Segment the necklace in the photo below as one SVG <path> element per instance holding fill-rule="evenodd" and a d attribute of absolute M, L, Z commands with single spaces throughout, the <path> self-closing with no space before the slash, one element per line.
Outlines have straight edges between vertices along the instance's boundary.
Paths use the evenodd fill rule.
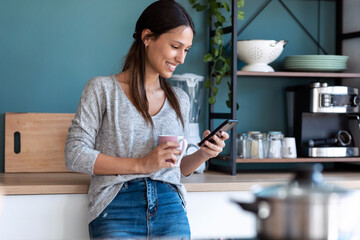
<path fill-rule="evenodd" d="M 146 90 L 146 92 L 153 94 L 155 94 L 153 93 L 161 89 L 161 87 L 160 87 L 152 90 Z"/>

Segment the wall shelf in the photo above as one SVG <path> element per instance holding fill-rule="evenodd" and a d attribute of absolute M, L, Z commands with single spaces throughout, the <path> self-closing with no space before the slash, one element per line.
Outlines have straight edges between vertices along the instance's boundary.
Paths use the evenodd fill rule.
<path fill-rule="evenodd" d="M 292 159 L 292 158 L 271 159 L 267 158 L 261 159 L 250 159 L 238 158 L 236 159 L 236 163 L 290 163 L 311 162 L 360 162 L 360 157 L 349 157 L 343 158 L 341 157 L 337 158 L 331 157 L 333 158 L 296 158 Z M 218 156 L 216 159 L 228 162 L 230 161 L 230 156 L 221 155 L 223 156 Z"/>
<path fill-rule="evenodd" d="M 255 15 L 255 16 L 245 23 L 241 30 L 237 33 L 237 18 L 232 19 L 232 23 L 230 27 L 228 27 L 226 33 L 231 33 L 232 59 L 232 69 L 229 75 L 231 79 L 231 92 L 232 100 L 230 113 L 218 113 L 214 111 L 214 106 L 209 104 L 209 126 L 212 131 L 214 128 L 214 119 L 219 119 L 228 118 L 237 119 L 237 111 L 236 107 L 237 95 L 237 81 L 239 78 L 250 77 L 265 77 L 316 78 L 348 79 L 353 78 L 356 82 L 356 78 L 360 78 L 360 73 L 334 72 L 295 72 L 289 71 L 267 72 L 255 72 L 237 71 L 237 40 L 238 36 L 248 25 L 272 0 L 267 0 L 266 2 Z M 237 150 L 236 141 L 236 130 L 234 127 L 231 131 L 230 140 L 230 154 L 216 157 L 216 159 L 211 159 L 209 162 L 209 168 L 215 170 L 219 170 L 223 169 L 232 175 L 236 175 L 237 169 L 237 165 L 247 163 L 278 163 L 321 162 L 360 162 L 360 157 L 330 158 L 304 158 L 300 157 L 295 159 L 247 159 L 237 158 L 236 154 Z M 336 0 L 336 14 L 337 18 L 336 27 L 337 34 L 336 41 L 336 54 L 341 55 L 341 49 L 342 43 L 340 38 L 342 35 L 342 7 L 343 1 Z M 302 28 L 324 53 L 326 53 L 317 41 L 312 36 L 285 4 L 282 0 L 278 0 L 288 12 L 299 24 Z M 233 16 L 237 16 L 237 1 L 232 0 L 232 7 L 231 11 Z M 223 161 L 227 166 L 218 165 L 216 161 Z M 358 32 L 355 36 L 356 37 L 360 36 Z M 211 84 L 215 84 L 213 80 Z"/>
<path fill-rule="evenodd" d="M 263 77 L 297 77 L 302 78 L 307 77 L 312 78 L 316 78 L 320 77 L 325 78 L 360 78 L 360 73 L 349 73 L 329 72 L 285 72 L 281 71 L 277 72 L 255 72 L 237 71 L 237 76 L 242 76 Z"/>

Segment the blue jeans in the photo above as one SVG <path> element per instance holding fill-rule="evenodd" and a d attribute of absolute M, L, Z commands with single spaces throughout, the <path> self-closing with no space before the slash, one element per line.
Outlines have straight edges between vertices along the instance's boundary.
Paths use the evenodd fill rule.
<path fill-rule="evenodd" d="M 148 178 L 139 178 L 125 183 L 121 190 L 111 203 L 110 203 L 98 217 L 89 224 L 89 231 L 91 239 L 178 239 L 190 239 L 190 229 L 188 219 L 181 199 L 175 186 L 171 184 L 152 180 Z"/>

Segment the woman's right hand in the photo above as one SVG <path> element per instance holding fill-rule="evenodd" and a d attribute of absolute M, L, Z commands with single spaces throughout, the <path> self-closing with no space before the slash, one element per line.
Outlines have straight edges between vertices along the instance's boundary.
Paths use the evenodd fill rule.
<path fill-rule="evenodd" d="M 180 147 L 179 143 L 169 141 L 158 146 L 147 155 L 141 158 L 139 158 L 140 162 L 140 171 L 145 174 L 155 172 L 161 169 L 166 168 L 172 168 L 174 167 L 176 162 L 177 162 L 177 158 L 176 156 L 181 154 L 181 150 L 176 149 Z"/>

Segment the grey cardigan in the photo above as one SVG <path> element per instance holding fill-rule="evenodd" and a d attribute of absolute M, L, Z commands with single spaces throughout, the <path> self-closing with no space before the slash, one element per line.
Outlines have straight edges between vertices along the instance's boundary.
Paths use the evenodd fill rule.
<path fill-rule="evenodd" d="M 152 179 L 175 184 L 184 203 L 186 190 L 180 182 L 181 174 L 180 167 L 166 168 L 150 174 L 120 175 L 95 175 L 93 171 L 95 161 L 99 153 L 124 158 L 137 158 L 145 156 L 152 151 L 157 144 L 158 135 L 180 135 L 187 136 L 190 105 L 188 95 L 179 88 L 173 87 L 181 107 L 181 111 L 185 124 L 185 129 L 167 100 L 160 111 L 153 117 L 154 129 L 146 122 L 126 96 L 117 80 L 115 75 L 92 78 L 84 87 L 78 108 L 69 130 L 65 148 L 65 157 L 66 167 L 71 171 L 92 174 L 90 187 L 88 192 L 89 202 L 89 212 L 88 219 L 89 223 L 97 217 L 116 196 L 125 182 L 136 178 L 147 177 Z"/>

